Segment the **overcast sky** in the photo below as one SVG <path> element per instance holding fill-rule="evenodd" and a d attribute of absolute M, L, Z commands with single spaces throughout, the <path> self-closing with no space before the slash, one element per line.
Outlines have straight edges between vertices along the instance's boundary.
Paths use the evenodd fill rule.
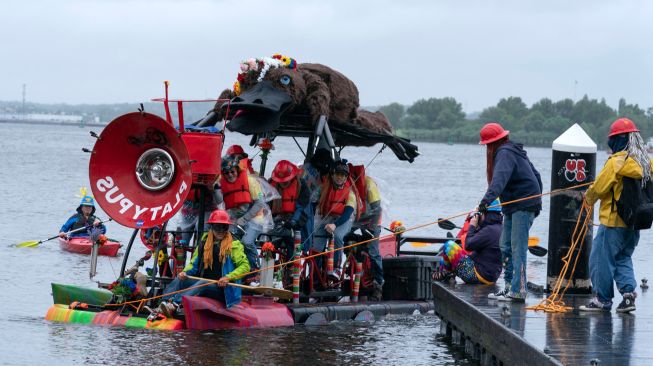
<path fill-rule="evenodd" d="M 521 96 L 529 105 L 543 97 L 558 99 L 579 97 L 604 98 L 614 107 L 621 96 L 644 107 L 653 107 L 653 2 L 647 1 L 334 1 L 201 1 L 95 1 L 91 0 L 65 1 L 2 0 L 0 15 L 0 100 L 21 100 L 22 84 L 27 84 L 27 99 L 34 102 L 103 103 L 146 101 L 162 94 L 162 80 L 171 80 L 171 97 L 192 98 L 216 97 L 221 90 L 232 85 L 242 59 L 280 53 L 293 57 L 299 62 L 323 63 L 342 72 L 358 85 L 361 105 L 380 105 L 396 101 L 407 105 L 421 98 L 452 96 L 462 103 L 465 112 L 474 112 L 495 104 L 502 97 Z"/>

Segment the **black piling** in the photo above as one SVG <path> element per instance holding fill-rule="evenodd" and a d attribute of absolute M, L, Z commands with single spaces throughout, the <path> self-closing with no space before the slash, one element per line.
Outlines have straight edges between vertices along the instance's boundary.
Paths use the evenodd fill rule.
<path fill-rule="evenodd" d="M 593 181 L 595 177 L 597 145 L 593 141 L 578 124 L 575 124 L 553 142 L 552 151 L 551 191 L 570 187 Z M 547 291 L 551 291 L 555 284 L 564 264 L 561 259 L 568 253 L 571 244 L 571 240 L 582 204 L 582 194 L 587 190 L 588 185 L 574 189 L 565 191 L 551 196 L 550 205 L 549 233 L 547 275 Z M 592 241 L 592 228 L 590 223 L 584 242 L 575 249 L 580 251 L 580 257 L 567 292 L 583 294 L 591 292 L 591 287 L 588 264 Z"/>

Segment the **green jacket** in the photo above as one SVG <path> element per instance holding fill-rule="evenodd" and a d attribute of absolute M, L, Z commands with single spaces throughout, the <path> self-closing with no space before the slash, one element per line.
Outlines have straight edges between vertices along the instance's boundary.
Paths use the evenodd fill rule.
<path fill-rule="evenodd" d="M 234 269 L 227 273 L 226 276 L 232 281 L 240 278 L 244 274 L 250 272 L 250 266 L 244 251 L 244 246 L 239 240 L 232 240 L 232 248 L 231 255 L 228 255 L 225 261 L 230 260 L 233 264 Z M 190 262 L 184 269 L 187 275 L 194 276 L 198 275 L 201 271 L 201 258 L 198 253 L 200 248 L 202 248 L 208 236 L 208 233 L 204 233 L 202 237 L 201 244 L 195 249 Z"/>

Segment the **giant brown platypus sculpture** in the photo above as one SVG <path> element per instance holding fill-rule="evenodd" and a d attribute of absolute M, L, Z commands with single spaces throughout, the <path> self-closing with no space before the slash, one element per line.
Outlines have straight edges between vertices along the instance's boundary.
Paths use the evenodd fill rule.
<path fill-rule="evenodd" d="M 376 133 L 392 135 L 393 129 L 387 118 L 380 112 L 374 113 L 359 109 L 359 99 L 358 90 L 354 83 L 341 73 L 327 66 L 313 63 L 297 63 L 294 59 L 278 54 L 268 58 L 249 59 L 241 62 L 239 74 L 233 88 L 222 92 L 220 99 L 231 99 L 230 103 L 216 103 L 216 109 L 221 108 L 223 114 L 228 107 L 231 112 L 231 128 L 246 133 L 262 132 L 270 127 L 256 121 L 277 119 L 284 113 L 304 113 L 310 117 L 310 123 L 315 123 L 321 115 L 326 116 L 330 124 L 342 124 L 351 123 Z"/>

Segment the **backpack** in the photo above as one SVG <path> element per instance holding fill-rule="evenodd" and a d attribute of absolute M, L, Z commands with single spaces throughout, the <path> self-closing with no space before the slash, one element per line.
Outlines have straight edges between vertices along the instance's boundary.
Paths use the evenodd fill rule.
<path fill-rule="evenodd" d="M 647 229 L 651 228 L 653 221 L 653 181 L 648 181 L 643 189 L 641 180 L 627 177 L 623 177 L 623 187 L 621 196 L 615 203 L 613 190 L 613 208 L 616 203 L 617 213 L 628 227 L 635 230 Z"/>

